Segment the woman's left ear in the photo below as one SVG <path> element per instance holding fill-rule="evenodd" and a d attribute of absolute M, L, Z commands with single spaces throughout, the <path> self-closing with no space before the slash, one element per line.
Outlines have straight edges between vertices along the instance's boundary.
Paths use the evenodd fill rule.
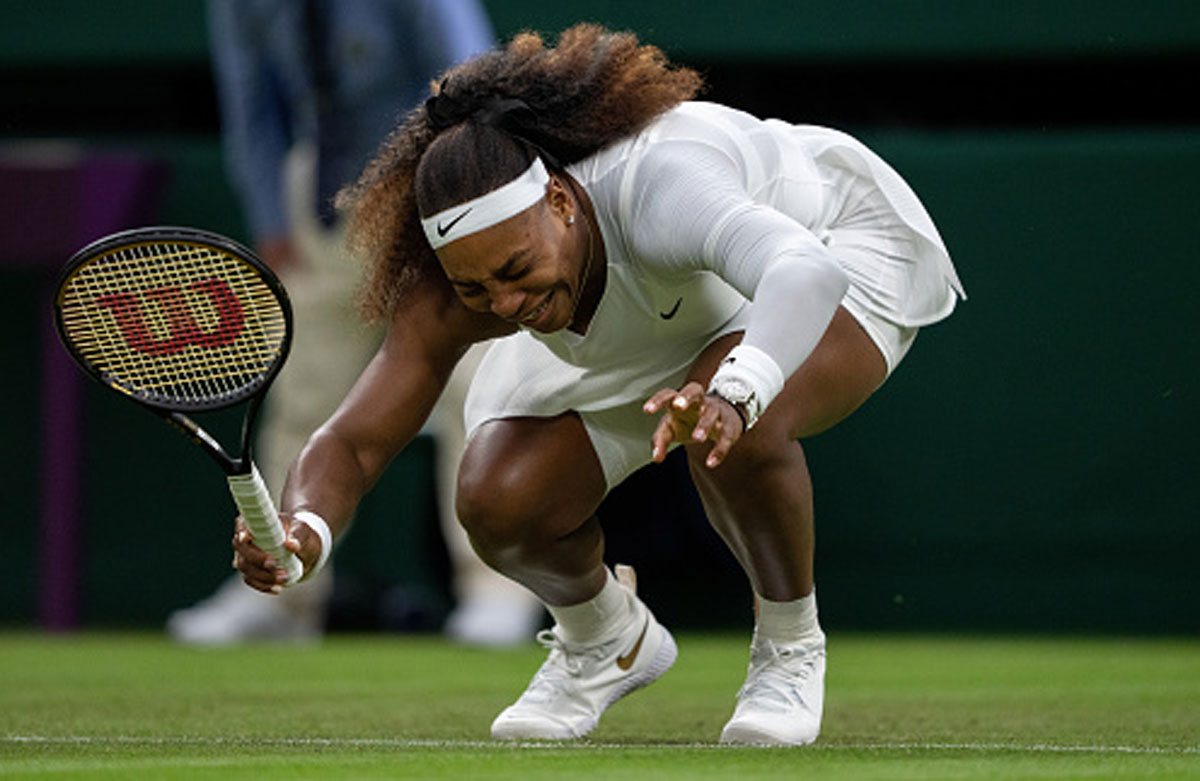
<path fill-rule="evenodd" d="M 556 214 L 568 225 L 572 225 L 575 219 L 574 212 L 574 204 L 564 183 L 556 176 L 552 176 L 549 186 L 549 203 Z"/>

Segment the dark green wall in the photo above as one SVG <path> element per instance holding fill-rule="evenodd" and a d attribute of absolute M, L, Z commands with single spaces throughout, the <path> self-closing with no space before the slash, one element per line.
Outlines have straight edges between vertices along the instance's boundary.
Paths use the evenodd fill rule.
<path fill-rule="evenodd" d="M 980 0 L 923 0 L 917 3 L 888 0 L 842 0 L 836 3 L 795 0 L 746 0 L 708 3 L 679 0 L 484 0 L 497 32 L 506 37 L 524 28 L 553 33 L 582 20 L 635 31 L 676 54 L 704 58 L 745 58 L 830 57 L 839 59 L 951 57 L 955 58 L 1051 56 L 1055 57 L 1192 51 L 1200 34 L 1200 14 L 1191 0 L 1081 0 L 984 2 Z M 149 0 L 13 0 L 0 7 L 0 64 L 83 62 L 120 59 L 163 63 L 182 62 L 204 55 L 203 9 L 200 1 L 156 2 Z"/>
<path fill-rule="evenodd" d="M 1033 623 L 1049 626 L 1200 629 L 1194 561 L 1199 545 L 1200 456 L 1190 442 L 1200 426 L 1200 331 L 1193 322 L 1200 272 L 1194 228 L 1200 215 L 1200 136 L 1190 132 L 1029 133 L 879 137 L 876 144 L 907 173 L 938 219 L 971 296 L 954 317 L 920 336 L 908 361 L 881 395 L 842 429 L 812 443 L 813 478 L 827 487 L 821 496 L 825 601 L 843 600 L 847 617 L 903 627 L 910 621 L 978 626 Z"/>
<path fill-rule="evenodd" d="M 593 2 L 488 3 L 503 34 L 528 26 L 551 31 L 583 17 L 637 30 L 678 57 L 704 65 L 718 99 L 765 113 L 847 126 L 892 161 L 922 195 L 943 232 L 972 298 L 947 322 L 927 330 L 885 389 L 842 426 L 806 444 L 817 491 L 819 585 L 825 623 L 838 627 L 1008 629 L 1196 632 L 1200 627 L 1194 559 L 1200 550 L 1197 362 L 1200 351 L 1192 301 L 1200 279 L 1200 121 L 1173 73 L 1200 60 L 1200 16 L 1192 2 L 910 3 L 858 0 L 838 4 Z M 173 172 L 159 218 L 241 234 L 241 222 L 221 169 L 199 3 L 61 2 L 0 4 L 0 140 L 31 136 L 78 137 L 90 148 L 133 149 L 167 159 Z M 218 474 L 184 442 L 133 405 L 90 388 L 86 392 L 85 618 L 90 625 L 159 623 L 168 610 L 204 595 L 227 570 L 228 501 Z M 677 460 L 618 489 L 603 511 L 613 557 L 633 561 L 665 621 L 687 625 L 745 624 L 748 595 L 728 555 L 704 526 Z M 0 457 L 5 512 L 0 518 L 0 623 L 30 623 L 36 614 L 37 389 L 33 380 L 47 280 L 30 271 L 0 271 L 0 350 L 11 368 L 0 392 L 10 445 Z M 430 605 L 445 607 L 445 564 L 432 519 L 428 439 L 400 458 L 340 554 L 346 626 L 388 625 L 378 606 L 394 585 L 431 592 Z M 141 126 L 103 112 L 104 104 L 161 104 L 160 118 Z M 682 490 L 664 499 L 662 484 Z"/>

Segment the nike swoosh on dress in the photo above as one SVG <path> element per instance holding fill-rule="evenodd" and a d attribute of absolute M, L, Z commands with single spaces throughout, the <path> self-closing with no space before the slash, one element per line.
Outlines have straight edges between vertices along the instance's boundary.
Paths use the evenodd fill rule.
<path fill-rule="evenodd" d="M 670 320 L 677 314 L 682 302 L 681 296 L 676 302 L 669 312 L 660 312 L 660 317 L 665 320 Z"/>

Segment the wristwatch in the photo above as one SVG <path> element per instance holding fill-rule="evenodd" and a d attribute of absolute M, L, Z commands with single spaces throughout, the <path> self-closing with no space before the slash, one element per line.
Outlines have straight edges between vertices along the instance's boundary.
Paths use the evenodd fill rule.
<path fill-rule="evenodd" d="M 708 392 L 721 398 L 732 405 L 743 421 L 743 431 L 749 430 L 758 419 L 760 412 L 757 396 L 753 387 L 744 380 L 734 377 L 719 377 L 714 377 L 709 387 Z"/>

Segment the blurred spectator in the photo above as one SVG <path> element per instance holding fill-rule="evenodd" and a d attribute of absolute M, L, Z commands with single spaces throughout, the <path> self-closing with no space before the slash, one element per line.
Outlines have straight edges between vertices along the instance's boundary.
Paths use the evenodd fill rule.
<path fill-rule="evenodd" d="M 229 175 L 241 201 L 257 252 L 282 278 L 292 300 L 296 319 L 295 338 L 288 364 L 273 387 L 258 438 L 259 464 L 268 485 L 276 492 L 282 487 L 287 469 L 308 437 L 332 412 L 374 352 L 380 335 L 358 322 L 352 299 L 357 284 L 331 202 L 338 188 L 353 179 L 400 118 L 427 96 L 429 81 L 446 68 L 493 45 L 493 33 L 477 0 L 209 0 L 209 29 Z M 428 425 L 438 440 L 439 505 L 454 572 L 457 607 L 445 629 L 456 640 L 500 646 L 529 640 L 542 618 L 541 606 L 529 593 L 479 563 L 454 515 L 453 486 L 464 437 L 461 407 L 477 355 L 468 355 Z M 173 639 L 190 644 L 231 644 L 251 640 L 314 640 L 322 634 L 333 574 L 328 570 L 275 598 L 253 591 L 234 575 L 210 597 L 169 617 L 166 628 Z"/>

